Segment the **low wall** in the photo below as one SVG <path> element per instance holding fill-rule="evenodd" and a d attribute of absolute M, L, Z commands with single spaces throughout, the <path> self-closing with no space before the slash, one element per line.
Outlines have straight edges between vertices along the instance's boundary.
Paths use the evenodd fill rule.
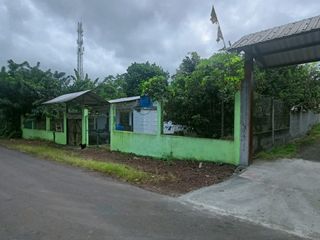
<path fill-rule="evenodd" d="M 290 114 L 290 134 L 291 138 L 295 138 L 304 136 L 315 124 L 320 123 L 320 114 L 316 114 L 310 111 L 306 112 L 304 112 L 300 111 L 300 112 Z"/>
<path fill-rule="evenodd" d="M 253 142 L 254 152 L 258 152 L 264 150 L 268 150 L 275 146 L 285 144 L 294 139 L 305 136 L 312 127 L 316 124 L 320 123 L 320 114 L 316 114 L 310 111 L 306 112 L 290 113 L 290 120 L 288 128 L 279 130 L 275 130 L 274 135 L 274 140 L 273 138 L 272 131 L 268 131 L 263 133 L 255 133 L 254 135 Z"/>
<path fill-rule="evenodd" d="M 120 151 L 145 156 L 150 156 L 160 158 L 189 159 L 201 161 L 210 161 L 228 163 L 238 165 L 238 160 L 236 162 L 234 141 L 216 140 L 212 139 L 196 138 L 176 136 L 144 134 L 114 130 L 111 139 L 111 150 Z"/>
<path fill-rule="evenodd" d="M 29 129 L 23 128 L 22 131 L 22 137 L 25 139 L 41 139 L 54 142 L 58 144 L 62 144 L 65 145 L 67 144 L 66 133 L 62 132 L 57 132 L 42 130 L 33 129 Z"/>

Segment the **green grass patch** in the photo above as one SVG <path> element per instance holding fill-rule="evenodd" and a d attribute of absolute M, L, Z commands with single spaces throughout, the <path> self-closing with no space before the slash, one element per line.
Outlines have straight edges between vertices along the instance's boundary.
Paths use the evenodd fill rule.
<path fill-rule="evenodd" d="M 119 178 L 128 182 L 139 183 L 150 181 L 154 181 L 157 179 L 150 174 L 133 168 L 124 164 L 120 164 L 107 162 L 98 161 L 87 159 L 82 158 L 71 152 L 64 150 L 57 149 L 53 147 L 44 145 L 33 146 L 26 144 L 9 143 L 5 143 L 6 146 L 12 149 L 18 150 L 22 152 L 28 153 L 47 159 L 66 164 L 73 166 L 95 171 L 103 173 Z"/>
<path fill-rule="evenodd" d="M 303 146 L 307 146 L 315 143 L 320 140 L 320 124 L 318 124 L 313 127 L 305 137 L 298 139 L 297 139 L 292 142 L 288 144 L 275 147 L 271 150 L 265 151 L 260 152 L 255 155 L 255 158 L 259 159 L 270 160 L 285 158 L 292 158 L 296 156 L 299 152 L 300 148 Z"/>
<path fill-rule="evenodd" d="M 264 151 L 260 152 L 255 155 L 255 158 L 260 159 L 269 160 L 285 158 L 290 158 L 294 157 L 297 153 L 298 152 L 298 148 L 296 144 L 292 143 L 286 145 L 274 147 L 274 148 L 268 151 Z"/>

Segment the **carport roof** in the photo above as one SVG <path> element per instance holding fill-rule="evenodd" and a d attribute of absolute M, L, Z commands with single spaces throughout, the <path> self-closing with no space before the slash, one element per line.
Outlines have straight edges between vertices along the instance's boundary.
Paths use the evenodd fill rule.
<path fill-rule="evenodd" d="M 76 92 L 62 95 L 55 98 L 51 100 L 45 102 L 42 104 L 51 104 L 70 103 L 70 102 L 77 103 L 82 105 L 97 106 L 106 105 L 109 103 L 108 102 L 98 95 L 94 93 L 90 90 L 86 90 L 84 91 Z"/>
<path fill-rule="evenodd" d="M 128 102 L 135 101 L 140 99 L 140 96 L 132 96 L 134 97 L 129 97 L 121 98 L 117 99 L 109 100 L 109 103 L 113 104 L 117 103 Z"/>
<path fill-rule="evenodd" d="M 232 45 L 228 50 L 231 51 L 236 51 L 240 52 L 243 51 L 251 55 L 255 58 L 259 65 L 267 68 L 270 67 L 275 67 L 291 65 L 317 61 L 320 61 L 320 16 L 314 17 L 276 27 L 255 33 L 247 35 L 243 37 Z"/>

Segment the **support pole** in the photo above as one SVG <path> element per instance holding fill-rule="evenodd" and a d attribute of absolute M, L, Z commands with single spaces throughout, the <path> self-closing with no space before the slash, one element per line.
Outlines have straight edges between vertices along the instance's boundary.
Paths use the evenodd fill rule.
<path fill-rule="evenodd" d="M 162 106 L 163 106 L 161 102 L 158 102 L 157 111 L 157 135 L 159 135 L 160 136 L 163 132 L 163 113 Z"/>
<path fill-rule="evenodd" d="M 245 77 L 241 84 L 241 98 L 240 129 L 240 165 L 246 166 L 250 164 L 252 160 L 252 154 L 253 150 L 252 145 L 253 141 L 252 126 L 252 114 L 253 92 L 253 57 L 249 54 L 245 52 L 245 60 L 244 73 Z"/>
<path fill-rule="evenodd" d="M 87 108 L 83 108 L 82 111 L 82 144 L 90 145 L 89 144 L 89 139 L 88 118 L 88 110 Z"/>

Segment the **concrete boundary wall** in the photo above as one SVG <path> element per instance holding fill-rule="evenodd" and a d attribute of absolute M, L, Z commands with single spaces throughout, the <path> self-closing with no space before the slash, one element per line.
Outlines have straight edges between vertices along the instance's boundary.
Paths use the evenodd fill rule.
<path fill-rule="evenodd" d="M 272 131 L 267 131 L 263 133 L 258 133 L 254 134 L 254 139 L 253 143 L 254 148 L 254 152 L 260 152 L 258 151 L 268 150 L 276 146 L 286 144 L 292 140 L 297 138 L 304 137 L 311 129 L 314 125 L 320 123 L 320 114 L 314 113 L 310 111 L 305 112 L 302 111 L 298 112 L 291 112 L 290 117 L 289 126 L 286 128 L 273 131 L 275 132 L 272 135 Z"/>
<path fill-rule="evenodd" d="M 23 128 L 22 131 L 22 137 L 25 139 L 40 139 L 54 142 L 58 144 L 66 145 L 67 143 L 66 138 L 66 134 L 63 132 L 57 132 L 42 130 L 33 129 L 29 129 Z"/>
<path fill-rule="evenodd" d="M 235 160 L 234 143 L 233 141 L 227 141 L 206 139 L 176 136 L 143 134 L 130 132 L 120 131 L 115 130 L 112 134 L 111 148 L 112 150 L 138 154 L 139 155 L 162 158 L 185 159 L 189 159 L 202 161 L 207 160 L 207 161 L 222 162 L 233 164 L 236 164 Z"/>
<path fill-rule="evenodd" d="M 58 144 L 66 145 L 67 143 L 67 124 L 66 113 L 64 113 L 64 119 L 63 124 L 64 124 L 63 128 L 63 132 L 58 132 L 50 131 L 50 118 L 46 118 L 46 129 L 44 130 L 32 129 L 24 128 L 24 119 L 25 118 L 21 117 L 21 122 L 22 138 L 27 139 L 40 139 L 54 142 Z"/>
<path fill-rule="evenodd" d="M 240 147 L 240 94 L 238 93 L 235 98 L 235 108 L 234 131 L 234 140 L 230 141 L 215 139 L 196 138 L 188 137 L 165 135 L 162 134 L 162 112 L 161 105 L 158 106 L 157 123 L 157 134 L 145 134 L 133 132 L 115 130 L 115 104 L 111 105 L 110 112 L 110 118 L 111 150 L 135 154 L 145 156 L 149 156 L 158 158 L 187 159 L 201 161 L 211 161 L 239 165 Z"/>
<path fill-rule="evenodd" d="M 305 135 L 314 125 L 320 123 L 320 114 L 312 113 L 314 112 L 310 111 L 305 112 L 301 111 L 296 113 L 292 112 L 290 115 L 290 137 L 293 138 L 301 137 Z"/>

